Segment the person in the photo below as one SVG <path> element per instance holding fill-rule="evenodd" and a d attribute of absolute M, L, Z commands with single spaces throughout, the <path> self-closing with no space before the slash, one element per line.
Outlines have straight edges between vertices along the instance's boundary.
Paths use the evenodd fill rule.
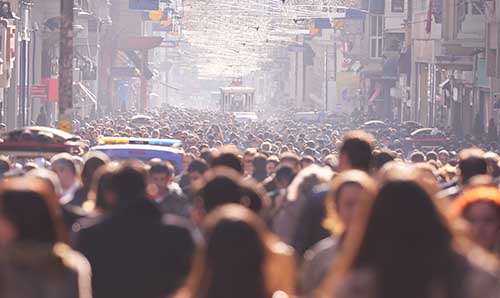
<path fill-rule="evenodd" d="M 33 177 L 40 180 L 47 185 L 51 192 L 50 198 L 53 199 L 53 204 L 57 205 L 56 209 L 61 213 L 64 225 L 68 230 L 79 220 L 83 218 L 88 216 L 88 213 L 83 209 L 79 207 L 68 204 L 64 205 L 60 205 L 60 201 L 62 190 L 58 176 L 54 172 L 44 168 L 39 168 L 27 172 L 25 176 L 29 177 Z"/>
<path fill-rule="evenodd" d="M 485 157 L 485 153 L 483 150 L 476 148 L 470 148 L 461 151 L 458 156 L 458 171 L 456 179 L 451 183 L 442 191 L 438 194 L 438 198 L 443 199 L 449 199 L 453 200 L 459 195 L 468 184 L 471 179 L 476 176 L 483 175 L 487 174 L 488 165 Z"/>
<path fill-rule="evenodd" d="M 240 204 L 243 196 L 243 192 L 240 186 L 241 174 L 228 167 L 219 166 L 209 170 L 205 173 L 201 182 L 200 190 L 196 194 L 195 212 L 198 216 L 197 224 L 201 224 L 206 215 L 220 206 L 227 204 Z"/>
<path fill-rule="evenodd" d="M 374 141 L 373 136 L 363 131 L 354 131 L 346 133 L 344 137 L 339 153 L 339 163 L 338 168 L 339 172 L 345 171 L 351 169 L 356 169 L 368 172 L 370 168 Z"/>
<path fill-rule="evenodd" d="M 415 181 L 416 176 L 393 173 L 394 179 L 386 182 L 379 191 L 373 203 L 367 202 L 359 205 L 359 211 L 348 232 L 344 245 L 345 254 L 333 263 L 322 285 L 316 293 L 317 297 L 334 296 L 338 298 L 351 297 L 417 298 L 434 297 L 498 297 L 500 293 L 500 282 L 497 276 L 498 268 L 496 262 L 474 246 L 463 241 L 454 233 L 449 224 L 436 206 L 431 195 Z"/>
<path fill-rule="evenodd" d="M 298 288 L 298 292 L 303 295 L 307 295 L 317 288 L 322 282 L 330 267 L 333 260 L 339 253 L 345 239 L 345 235 L 354 219 L 356 215 L 357 206 L 364 200 L 374 200 L 376 193 L 376 184 L 366 173 L 358 170 L 352 170 L 344 172 L 335 178 L 330 185 L 325 205 L 326 203 L 327 215 L 323 223 L 331 232 L 331 236 L 321 241 L 316 244 L 304 254 L 304 260 L 301 267 Z"/>
<path fill-rule="evenodd" d="M 314 164 L 315 162 L 314 158 L 310 155 L 305 155 L 300 159 L 300 163 L 301 169 L 304 169 Z"/>
<path fill-rule="evenodd" d="M 417 151 L 415 152 L 413 152 L 410 156 L 410 161 L 415 164 L 421 163 L 425 163 L 426 161 L 426 157 L 423 152 Z"/>
<path fill-rule="evenodd" d="M 469 223 L 471 237 L 475 242 L 486 250 L 500 257 L 499 247 L 500 243 L 500 191 L 495 187 L 485 185 L 470 188 L 464 191 L 453 203 L 450 209 L 450 215 L 452 219 L 463 218 Z"/>
<path fill-rule="evenodd" d="M 2 156 L 0 156 L 0 178 L 3 178 L 6 173 L 8 173 L 11 169 L 11 163 L 8 157 Z"/>
<path fill-rule="evenodd" d="M 190 269 L 195 244 L 190 230 L 181 218 L 169 215 L 162 217 L 161 212 L 151 200 L 147 199 L 146 190 L 147 185 L 146 171 L 143 165 L 136 162 L 129 162 L 118 168 L 111 178 L 110 189 L 116 199 L 116 205 L 108 216 L 103 217 L 97 222 L 76 229 L 75 247 L 87 257 L 92 267 L 93 273 L 92 277 L 94 298 L 109 297 L 151 297 L 151 298 L 168 296 L 181 287 Z"/>
<path fill-rule="evenodd" d="M 426 156 L 426 160 L 429 161 L 438 161 L 438 154 L 434 151 L 431 151 L 427 152 Z"/>
<path fill-rule="evenodd" d="M 493 152 L 488 152 L 485 154 L 485 158 L 487 162 L 488 166 L 488 174 L 495 178 L 499 178 L 500 176 L 500 159 L 499 155 Z"/>
<path fill-rule="evenodd" d="M 285 266 L 282 262 L 280 267 L 270 271 L 271 265 L 276 265 L 276 256 L 273 252 L 276 248 L 275 242 L 262 221 L 257 215 L 241 205 L 230 204 L 221 207 L 209 214 L 204 223 L 203 228 L 205 236 L 205 245 L 201 249 L 198 259 L 184 288 L 177 297 L 184 298 L 194 297 L 199 298 L 230 298 L 234 297 L 263 298 L 271 297 L 278 289 L 285 292 L 294 290 L 283 287 L 276 288 L 276 280 L 286 280 L 293 281 L 294 266 Z"/>
<path fill-rule="evenodd" d="M 267 177 L 267 169 L 266 171 L 267 158 L 264 154 L 260 153 L 256 153 L 253 158 L 252 165 L 252 169 L 253 169 L 251 177 L 252 177 L 258 182 L 263 182 Z"/>
<path fill-rule="evenodd" d="M 191 198 L 192 197 L 194 193 L 198 190 L 200 186 L 200 182 L 202 179 L 204 174 L 208 171 L 209 167 L 208 165 L 204 159 L 195 159 L 189 166 L 187 170 L 190 185 L 188 190 L 188 194 Z"/>
<path fill-rule="evenodd" d="M 240 159 L 238 157 L 238 152 L 236 149 L 232 148 L 224 148 L 223 150 L 218 156 L 214 157 L 210 164 L 211 168 L 222 166 L 230 168 L 234 170 L 242 175 L 244 175 L 244 168 L 242 164 Z"/>
<path fill-rule="evenodd" d="M 329 168 L 313 165 L 299 172 L 288 188 L 287 198 L 283 203 L 274 217 L 272 224 L 272 231 L 278 235 L 283 242 L 292 245 L 299 243 L 294 241 L 295 234 L 300 224 L 300 216 L 304 207 L 310 199 L 314 188 L 321 184 L 330 182 L 331 178 L 333 177 L 333 173 Z M 294 246 L 295 250 L 298 247 Z"/>
<path fill-rule="evenodd" d="M 99 217 L 110 213 L 117 203 L 117 199 L 111 188 L 111 180 L 115 172 L 119 167 L 118 163 L 112 162 L 100 167 L 93 176 L 89 191 L 87 197 L 87 201 L 83 205 L 83 209 L 92 217 Z"/>
<path fill-rule="evenodd" d="M 179 185 L 173 181 L 174 169 L 170 162 L 164 162 L 159 160 L 155 160 L 150 163 L 149 173 L 150 185 L 154 186 L 153 200 L 157 203 L 163 214 L 172 214 L 184 217 L 190 217 L 190 204 Z"/>
<path fill-rule="evenodd" d="M 300 161 L 299 157 L 295 154 L 291 152 L 285 152 L 280 155 L 280 165 L 283 166 L 288 166 L 292 168 L 296 175 L 300 170 Z"/>
<path fill-rule="evenodd" d="M 438 160 L 441 162 L 442 166 L 446 166 L 449 163 L 450 159 L 450 155 L 448 151 L 443 149 L 444 150 L 439 151 L 438 154 Z"/>
<path fill-rule="evenodd" d="M 243 173 L 245 177 L 251 177 L 253 174 L 254 170 L 254 166 L 253 162 L 257 152 L 254 148 L 250 148 L 246 150 L 245 151 L 243 155 L 243 161 L 242 159 L 243 165 L 244 173 Z"/>
<path fill-rule="evenodd" d="M 269 192 L 269 195 L 271 199 L 271 205 L 273 217 L 281 207 L 286 197 L 288 187 L 292 182 L 296 175 L 294 171 L 290 166 L 280 165 L 277 170 L 273 178 L 269 183 L 265 185 L 265 189 Z"/>
<path fill-rule="evenodd" d="M 277 169 L 280 164 L 280 162 L 277 156 L 273 155 L 267 158 L 266 167 L 266 172 L 268 177 L 270 177 L 275 174 Z"/>
<path fill-rule="evenodd" d="M 54 156 L 51 160 L 51 166 L 52 170 L 56 173 L 59 178 L 62 187 L 61 202 L 62 205 L 71 204 L 76 205 L 73 201 L 75 192 L 80 188 L 80 183 L 78 175 L 76 166 L 73 159 L 71 155 L 67 153 L 61 153 Z"/>
<path fill-rule="evenodd" d="M 10 178 L 0 184 L 0 297 L 7 298 L 50 298 L 91 298 L 91 271 L 88 261 L 80 254 L 66 245 L 67 238 L 66 231 L 62 222 L 61 213 L 57 210 L 58 205 L 48 185 L 41 180 L 34 177 L 21 177 L 19 178 Z"/>
<path fill-rule="evenodd" d="M 381 150 L 383 151 L 375 151 L 373 152 L 372 165 L 371 164 L 372 172 L 375 174 L 382 169 L 383 166 L 389 162 L 394 161 L 395 157 L 393 153 L 389 151 L 385 151 Z"/>
<path fill-rule="evenodd" d="M 239 185 L 242 191 L 241 204 L 247 207 L 251 210 L 260 215 L 264 218 L 266 218 L 270 211 L 271 201 L 270 197 L 267 194 L 262 184 L 253 179 L 243 179 L 239 181 Z"/>
<path fill-rule="evenodd" d="M 93 176 L 98 169 L 102 166 L 110 162 L 109 158 L 103 153 L 97 151 L 89 154 L 86 158 L 83 168 L 81 176 L 82 180 L 82 186 L 75 192 L 74 197 L 72 204 L 73 205 L 81 207 L 86 200 L 91 186 Z"/>

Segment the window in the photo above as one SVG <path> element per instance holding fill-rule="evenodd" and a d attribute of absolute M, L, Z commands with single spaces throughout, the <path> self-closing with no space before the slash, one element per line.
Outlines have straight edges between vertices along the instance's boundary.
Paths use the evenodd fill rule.
<path fill-rule="evenodd" d="M 391 11 L 395 13 L 403 13 L 404 11 L 404 0 L 392 0 L 391 5 Z"/>
<path fill-rule="evenodd" d="M 457 38 L 464 39 L 480 39 L 484 38 L 485 30 L 485 0 L 457 0 L 456 5 L 456 11 L 457 17 L 455 25 L 456 30 Z"/>
<path fill-rule="evenodd" d="M 382 57 L 383 47 L 383 39 L 384 23 L 384 19 L 383 15 L 371 15 L 370 18 L 370 57 Z"/>

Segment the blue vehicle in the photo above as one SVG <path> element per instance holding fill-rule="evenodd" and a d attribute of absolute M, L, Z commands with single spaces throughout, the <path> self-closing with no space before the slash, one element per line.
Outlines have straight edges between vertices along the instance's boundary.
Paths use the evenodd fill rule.
<path fill-rule="evenodd" d="M 99 151 L 105 154 L 114 160 L 121 160 L 134 159 L 146 162 L 154 158 L 159 158 L 159 159 L 172 162 L 176 170 L 176 173 L 180 173 L 184 170 L 182 164 L 184 152 L 181 150 L 169 147 L 153 145 L 133 144 L 115 144 L 111 145 L 99 145 L 91 148 L 91 151 Z"/>

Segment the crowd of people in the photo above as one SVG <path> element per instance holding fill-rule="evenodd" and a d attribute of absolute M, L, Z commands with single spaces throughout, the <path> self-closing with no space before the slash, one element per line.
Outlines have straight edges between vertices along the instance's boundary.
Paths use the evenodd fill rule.
<path fill-rule="evenodd" d="M 142 161 L 112 161 L 103 153 L 93 152 L 81 157 L 62 153 L 43 163 L 28 162 L 20 166 L 6 156 L 0 159 L 0 297 L 161 298 L 199 298 L 372 297 L 383 298 L 500 297 L 500 162 L 496 140 L 456 138 L 441 148 L 416 148 L 403 145 L 403 131 L 394 128 L 369 133 L 355 129 L 354 123 L 301 122 L 282 115 L 262 121 L 237 123 L 229 115 L 171 107 L 169 111 L 150 113 L 151 122 L 133 126 L 130 114 L 77 123 L 75 132 L 92 147 L 100 136 L 117 137 L 171 138 L 182 140 L 184 154 L 182 172 L 173 162 L 157 159 Z"/>

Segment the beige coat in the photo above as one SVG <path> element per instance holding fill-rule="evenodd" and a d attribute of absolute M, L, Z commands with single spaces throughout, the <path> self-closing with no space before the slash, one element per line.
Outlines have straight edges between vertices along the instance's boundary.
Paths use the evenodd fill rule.
<path fill-rule="evenodd" d="M 0 252 L 0 297 L 7 298 L 92 298 L 91 279 L 91 271 L 89 263 L 82 255 L 63 244 L 56 244 L 55 246 L 19 247 L 12 247 Z"/>

